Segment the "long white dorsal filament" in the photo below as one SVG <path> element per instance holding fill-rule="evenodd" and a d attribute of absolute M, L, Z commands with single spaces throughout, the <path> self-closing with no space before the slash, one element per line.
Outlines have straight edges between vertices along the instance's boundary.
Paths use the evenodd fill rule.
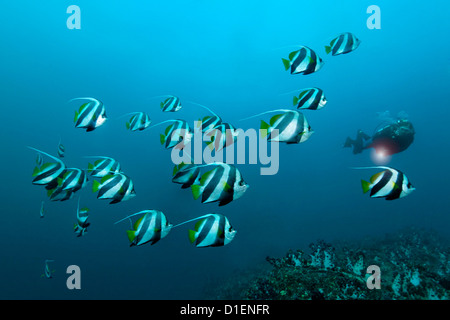
<path fill-rule="evenodd" d="M 195 218 L 185 221 L 174 226 L 172 226 L 172 229 L 179 226 L 186 224 L 193 221 L 208 217 L 212 215 L 213 214 L 208 214 Z"/>
<path fill-rule="evenodd" d="M 138 212 L 128 216 L 114 223 L 115 224 L 116 224 L 132 217 L 138 215 L 146 213 L 148 213 L 151 211 L 149 210 L 145 210 Z"/>
<path fill-rule="evenodd" d="M 268 111 L 255 115 L 245 118 L 238 120 L 241 121 L 242 121 L 250 119 L 263 115 L 270 113 L 279 112 L 290 112 L 295 110 L 281 109 L 275 109 L 277 110 L 272 110 Z"/>

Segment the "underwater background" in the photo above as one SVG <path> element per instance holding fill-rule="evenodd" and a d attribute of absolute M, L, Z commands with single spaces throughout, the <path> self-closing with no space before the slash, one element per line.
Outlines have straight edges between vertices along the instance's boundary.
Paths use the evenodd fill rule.
<path fill-rule="evenodd" d="M 220 1 L 216 0 L 142 1 L 25 1 L 3 2 L 0 11 L 2 123 L 1 127 L 2 169 L 0 224 L 1 228 L 0 299 L 204 299 L 205 286 L 265 263 L 266 256 L 283 257 L 289 249 L 305 248 L 317 239 L 357 241 L 368 236 L 382 236 L 410 226 L 430 229 L 447 238 L 450 225 L 448 188 L 450 156 L 448 134 L 449 115 L 447 94 L 450 75 L 448 32 L 449 3 L 414 1 Z M 175 114 L 161 112 L 156 96 L 170 94 L 208 106 L 238 128 L 259 128 L 259 120 L 237 121 L 243 118 L 272 109 L 293 108 L 290 91 L 308 87 L 323 88 L 329 102 L 321 111 L 303 111 L 315 132 L 307 142 L 292 145 L 280 144 L 280 162 L 278 174 L 271 176 L 260 176 L 261 165 L 237 165 L 250 187 L 242 198 L 220 207 L 215 203 L 203 204 L 171 181 L 173 166 L 169 152 L 158 141 L 164 126 L 135 133 L 125 129 L 124 113 L 145 110 L 155 123 L 176 117 L 192 122 L 208 114 L 203 109 L 187 104 Z M 96 199 L 90 183 L 68 201 L 49 202 L 44 188 L 31 184 L 37 153 L 25 147 L 32 146 L 56 156 L 59 139 L 67 149 L 63 160 L 69 167 L 86 168 L 89 160 L 82 156 L 104 155 L 115 158 L 134 182 L 137 197 L 115 204 Z M 375 165 L 368 150 L 356 156 L 342 146 L 347 136 L 354 136 L 358 128 L 371 135 L 381 121 L 376 114 L 388 110 L 392 115 L 405 111 L 416 130 L 415 141 L 406 151 L 393 155 L 388 165 L 403 171 L 417 189 L 408 197 L 391 201 L 371 198 L 362 192 L 360 182 L 376 172 L 350 168 Z M 188 241 L 188 225 L 175 229 L 156 244 L 130 248 L 126 233 L 128 222 L 114 224 L 117 220 L 144 209 L 162 210 L 173 225 L 210 212 L 226 215 L 237 232 L 233 242 L 223 247 L 198 249 Z M 97 97 L 105 104 L 109 121 L 91 133 L 74 127 L 73 117 L 80 104 L 66 102 L 75 97 Z M 326 62 L 321 70 L 311 75 L 292 75 L 285 71 L 281 60 L 295 49 L 295 45 L 305 45 L 314 49 Z M 324 48 L 335 36 L 347 31 L 355 34 L 363 43 L 353 53 L 334 57 L 325 54 Z M 78 197 L 90 211 L 88 232 L 78 239 L 73 232 Z M 81 290 L 68 290 L 66 267 L 77 264 L 81 270 Z M 81 8 L 81 30 L 67 29 L 67 7 L 74 4 Z M 368 29 L 366 8 L 374 4 L 381 8 L 381 29 Z M 53 279 L 42 278 L 45 259 L 52 259 Z M 45 203 L 45 217 L 40 219 L 39 212 L 42 199 Z"/>

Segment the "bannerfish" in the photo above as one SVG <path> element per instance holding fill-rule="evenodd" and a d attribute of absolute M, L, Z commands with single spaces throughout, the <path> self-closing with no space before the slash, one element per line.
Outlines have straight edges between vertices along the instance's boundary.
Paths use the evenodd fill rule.
<path fill-rule="evenodd" d="M 371 167 L 355 168 L 353 169 L 383 169 L 385 170 L 374 175 L 370 178 L 370 182 L 364 181 L 366 180 L 361 180 L 362 188 L 364 193 L 370 192 L 370 197 L 377 198 L 385 198 L 385 200 L 393 200 L 404 197 L 410 194 L 415 189 L 409 180 L 404 173 L 398 170 L 388 167 L 380 166 L 375 167 Z"/>
<path fill-rule="evenodd" d="M 142 131 L 149 127 L 152 121 L 151 120 L 149 116 L 144 112 L 135 112 L 129 114 L 133 114 L 129 121 L 127 122 L 126 123 L 126 128 L 131 131 Z"/>
<path fill-rule="evenodd" d="M 206 116 L 201 119 L 197 120 L 196 124 L 195 129 L 200 129 L 200 127 L 203 133 L 207 132 L 210 130 L 214 129 L 214 128 L 222 123 L 222 121 L 221 117 L 210 108 L 196 102 L 188 101 L 187 100 L 188 103 L 193 104 L 202 108 L 206 110 L 212 114 L 212 116 Z"/>
<path fill-rule="evenodd" d="M 39 166 L 41 166 L 44 162 L 42 155 L 39 153 L 37 153 L 36 164 Z"/>
<path fill-rule="evenodd" d="M 49 264 L 50 262 L 54 262 L 54 260 L 50 260 L 46 259 L 44 263 L 44 274 L 41 275 L 41 277 L 44 277 L 48 279 L 52 278 L 52 274 L 56 271 L 54 270 L 50 270 Z"/>
<path fill-rule="evenodd" d="M 200 168 L 198 168 L 196 164 L 191 163 L 191 164 L 180 163 L 179 165 L 175 165 L 173 172 L 172 182 L 179 184 L 182 184 L 182 188 L 184 189 L 189 187 L 196 182 L 199 178 Z"/>
<path fill-rule="evenodd" d="M 217 125 L 212 129 L 208 131 L 205 135 L 210 137 L 210 141 L 207 141 L 206 144 L 211 150 L 216 149 L 214 150 L 219 151 L 227 147 L 235 142 L 238 136 L 238 132 L 234 126 L 228 123 L 222 122 L 221 124 Z"/>
<path fill-rule="evenodd" d="M 65 148 L 63 144 L 62 145 L 61 140 L 58 145 L 57 152 L 58 156 L 61 158 L 63 158 L 65 155 Z"/>
<path fill-rule="evenodd" d="M 107 119 L 106 110 L 104 104 L 100 101 L 94 98 L 87 97 L 85 98 L 75 98 L 69 101 L 80 100 L 89 100 L 89 102 L 85 103 L 80 107 L 78 111 L 75 111 L 75 115 L 74 120 L 76 128 L 85 128 L 87 132 L 92 131 L 97 128 L 104 124 Z"/>
<path fill-rule="evenodd" d="M 40 218 L 44 218 L 44 201 L 41 202 L 40 214 Z"/>
<path fill-rule="evenodd" d="M 221 124 L 222 124 L 222 119 L 218 116 L 215 115 L 211 116 L 206 116 L 202 119 L 199 119 L 197 122 L 197 128 L 200 128 L 201 125 L 201 131 L 205 133 L 210 131 L 211 130 L 212 130 Z"/>
<path fill-rule="evenodd" d="M 201 175 L 199 181 L 191 185 L 191 189 L 195 200 L 202 196 L 201 203 L 219 202 L 219 206 L 225 205 L 241 197 L 249 187 L 247 183 L 244 181 L 240 172 L 235 166 L 218 162 L 197 167 L 215 166 L 215 168 Z"/>
<path fill-rule="evenodd" d="M 300 46 L 302 47 L 298 50 L 290 53 L 288 59 L 281 58 L 283 62 L 286 72 L 290 67 L 290 74 L 301 74 L 305 75 L 313 73 L 319 71 L 322 67 L 324 63 L 322 59 L 311 49 L 305 46 Z"/>
<path fill-rule="evenodd" d="M 137 213 L 131 215 L 116 222 L 116 224 L 126 219 L 130 219 L 133 216 L 139 215 L 143 214 L 132 226 L 132 230 L 127 230 L 128 238 L 130 242 L 130 246 L 139 246 L 150 242 L 152 245 L 168 235 L 172 227 L 163 212 L 156 210 L 144 210 Z"/>
<path fill-rule="evenodd" d="M 150 128 L 170 122 L 172 123 L 165 130 L 164 134 L 160 134 L 160 141 L 161 145 L 164 145 L 166 149 L 174 148 L 181 149 L 190 142 L 193 136 L 193 133 L 186 120 L 175 119 L 177 120 L 167 120 L 156 124 L 150 127 Z"/>
<path fill-rule="evenodd" d="M 325 50 L 328 55 L 331 51 L 332 56 L 336 56 L 342 54 L 346 54 L 353 51 L 357 49 L 361 42 L 356 36 L 349 32 L 346 32 L 341 34 L 335 38 L 331 41 L 329 46 L 325 46 Z"/>
<path fill-rule="evenodd" d="M 128 200 L 132 198 L 136 195 L 133 182 L 129 177 L 122 173 L 118 173 L 114 174 L 110 174 L 103 177 L 99 183 L 96 179 L 93 183 L 93 192 L 98 192 L 97 197 L 99 199 L 111 199 L 110 204 L 114 204 L 119 202 Z"/>
<path fill-rule="evenodd" d="M 74 228 L 74 232 L 76 233 L 77 237 L 79 237 L 83 236 L 86 231 L 87 233 L 87 227 L 91 226 L 90 225 L 90 224 L 87 220 L 89 216 L 88 211 L 89 213 L 89 209 L 85 207 L 85 208 L 80 209 L 80 198 L 78 199 L 77 214 L 77 223 L 75 223 Z"/>
<path fill-rule="evenodd" d="M 314 87 L 315 88 L 311 88 L 303 89 L 298 96 L 294 96 L 293 101 L 293 105 L 298 107 L 296 109 L 301 109 L 318 110 L 324 107 L 327 102 L 326 98 L 322 89 Z"/>
<path fill-rule="evenodd" d="M 220 214 L 209 214 L 181 223 L 173 227 L 174 228 L 186 223 L 196 220 L 200 220 L 195 225 L 194 230 L 189 230 L 188 233 L 190 242 L 197 247 L 220 247 L 229 244 L 234 239 L 236 232 L 231 225 L 227 217 Z"/>
<path fill-rule="evenodd" d="M 276 110 L 273 110 L 258 114 L 241 120 L 246 120 L 266 114 L 271 113 L 280 112 L 282 113 L 276 115 L 271 118 L 269 124 L 262 120 L 261 121 L 260 131 L 263 138 L 267 137 L 268 141 L 283 142 L 289 144 L 296 144 L 304 142 L 309 139 L 314 132 L 308 122 L 305 116 L 300 112 L 295 110 L 280 109 Z"/>
<path fill-rule="evenodd" d="M 105 176 L 106 175 L 114 173 L 120 173 L 120 171 L 121 167 L 119 162 L 114 159 L 110 157 L 100 156 L 85 156 L 85 158 L 101 158 L 94 162 L 94 164 L 89 163 L 88 166 L 88 172 L 92 177 L 101 178 Z"/>
<path fill-rule="evenodd" d="M 39 150 L 32 147 L 27 147 L 49 157 L 57 161 L 53 163 L 45 163 L 40 166 L 35 167 L 32 175 L 34 178 L 31 184 L 40 185 L 46 185 L 50 183 L 56 179 L 65 169 L 65 164 L 59 159 L 44 152 Z"/>
<path fill-rule="evenodd" d="M 73 191 L 69 190 L 63 190 L 61 186 L 57 186 L 55 187 L 47 190 L 47 195 L 51 201 L 65 201 L 71 199 L 74 193 Z"/>
<path fill-rule="evenodd" d="M 164 101 L 160 103 L 161 110 L 164 112 L 174 112 L 178 111 L 182 108 L 181 103 L 179 98 L 175 96 L 171 96 Z"/>
<path fill-rule="evenodd" d="M 63 173 L 62 177 L 57 178 L 58 182 L 58 186 L 64 190 L 75 192 L 79 190 L 85 186 L 88 180 L 85 171 L 77 168 L 66 168 L 65 172 Z"/>

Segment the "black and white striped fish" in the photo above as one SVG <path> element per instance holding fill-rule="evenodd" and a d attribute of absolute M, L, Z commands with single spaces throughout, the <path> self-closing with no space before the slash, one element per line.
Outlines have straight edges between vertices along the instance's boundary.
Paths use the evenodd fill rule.
<path fill-rule="evenodd" d="M 303 109 L 318 110 L 324 107 L 327 102 L 326 98 L 322 89 L 314 87 L 315 88 L 311 88 L 303 89 L 298 96 L 294 96 L 293 101 L 293 105 L 298 107 L 296 109 Z"/>
<path fill-rule="evenodd" d="M 77 168 L 66 168 L 62 176 L 57 178 L 58 182 L 58 187 L 62 189 L 62 190 L 75 192 L 79 190 L 85 186 L 88 180 L 85 171 Z"/>
<path fill-rule="evenodd" d="M 370 190 L 370 197 L 377 198 L 383 197 L 387 200 L 393 200 L 404 197 L 408 195 L 415 190 L 411 183 L 404 173 L 398 170 L 388 167 L 381 166 L 373 167 L 355 168 L 353 169 L 383 169 L 385 170 L 374 175 L 370 178 L 370 182 L 364 181 L 366 180 L 361 180 L 362 189 L 365 194 Z"/>
<path fill-rule="evenodd" d="M 201 203 L 219 202 L 219 206 L 225 205 L 232 201 L 241 197 L 249 187 L 244 181 L 240 172 L 235 166 L 218 162 L 197 167 L 215 166 L 215 168 L 201 175 L 199 181 L 191 185 L 191 189 L 195 200 L 202 196 Z"/>
<path fill-rule="evenodd" d="M 44 277 L 48 279 L 52 278 L 52 274 L 53 274 L 55 270 L 50 270 L 49 264 L 50 262 L 54 262 L 54 260 L 50 260 L 46 259 L 44 265 L 44 274 L 41 275 L 41 277 Z"/>
<path fill-rule="evenodd" d="M 96 179 L 93 183 L 93 193 L 98 191 L 97 198 L 100 199 L 111 199 L 110 205 L 119 202 L 128 200 L 132 198 L 136 195 L 133 182 L 129 177 L 122 173 L 117 173 L 115 174 L 110 174 L 103 177 L 99 183 Z"/>
<path fill-rule="evenodd" d="M 190 142 L 193 136 L 193 132 L 187 122 L 188 121 L 182 120 L 177 119 L 175 120 L 167 120 L 154 125 L 152 127 L 166 123 L 171 122 L 172 124 L 167 127 L 164 134 L 160 134 L 160 140 L 161 144 L 165 146 L 166 149 L 174 148 L 181 149 Z"/>
<path fill-rule="evenodd" d="M 222 122 L 221 124 L 217 125 L 212 129 L 205 133 L 205 135 L 210 137 L 211 140 L 205 143 L 210 147 L 211 150 L 214 149 L 217 151 L 219 151 L 227 147 L 235 142 L 238 136 L 238 132 L 234 126 L 228 123 Z"/>
<path fill-rule="evenodd" d="M 90 175 L 94 177 L 101 178 L 109 174 L 114 173 L 120 173 L 120 171 L 121 167 L 119 162 L 114 159 L 110 157 L 102 156 L 87 156 L 84 158 L 100 158 L 93 163 L 95 164 L 88 163 L 88 173 L 90 173 Z"/>
<path fill-rule="evenodd" d="M 132 226 L 132 230 L 127 230 L 127 234 L 130 242 L 130 246 L 139 246 L 150 242 L 152 245 L 168 235 L 172 227 L 163 212 L 156 210 L 145 210 L 138 212 L 116 222 L 116 224 L 126 219 L 130 219 L 133 215 L 134 216 L 143 214 Z"/>
<path fill-rule="evenodd" d="M 142 131 L 146 129 L 151 123 L 152 122 L 149 116 L 144 112 L 134 112 L 133 115 L 127 123 L 126 121 L 126 128 L 132 131 Z"/>
<path fill-rule="evenodd" d="M 89 209 L 85 207 L 81 209 L 80 208 L 80 198 L 78 199 L 77 212 L 77 223 L 75 223 L 74 228 L 74 232 L 76 233 L 77 237 L 79 237 L 83 236 L 86 231 L 87 233 L 87 229 L 90 225 L 90 224 L 87 220 L 89 216 L 88 211 L 89 213 Z"/>
<path fill-rule="evenodd" d="M 27 147 L 49 157 L 55 160 L 56 162 L 42 164 L 39 168 L 38 166 L 34 168 L 32 175 L 34 178 L 32 183 L 36 185 L 46 185 L 56 180 L 59 176 L 65 169 L 65 164 L 59 159 L 44 152 L 39 150 L 32 147 Z"/>
<path fill-rule="evenodd" d="M 40 218 L 44 218 L 45 214 L 44 209 L 44 203 L 46 202 L 42 201 L 41 203 L 40 214 Z"/>
<path fill-rule="evenodd" d="M 42 165 L 44 162 L 44 160 L 41 154 L 42 153 L 37 153 L 36 163 L 38 166 L 42 166 Z"/>
<path fill-rule="evenodd" d="M 283 112 L 276 115 L 271 118 L 269 124 L 262 120 L 261 121 L 260 131 L 263 138 L 267 137 L 268 141 L 284 142 L 288 144 L 297 144 L 308 140 L 314 132 L 306 119 L 302 113 L 298 111 L 285 109 L 278 109 L 261 113 L 241 120 L 245 120 L 260 116 L 265 114 L 279 112 Z"/>
<path fill-rule="evenodd" d="M 65 148 L 63 144 L 62 145 L 61 140 L 58 145 L 57 153 L 60 158 L 63 158 L 65 155 Z"/>
<path fill-rule="evenodd" d="M 197 123 L 197 128 L 200 128 L 201 126 L 201 131 L 205 133 L 210 131 L 211 130 L 212 130 L 217 126 L 221 124 L 222 124 L 222 119 L 218 116 L 215 115 L 211 116 L 206 116 L 202 119 L 199 119 Z"/>
<path fill-rule="evenodd" d="M 160 106 L 163 112 L 174 112 L 178 111 L 182 108 L 181 103 L 179 98 L 175 96 L 171 96 L 164 101 L 160 103 Z"/>
<path fill-rule="evenodd" d="M 104 104 L 100 101 L 94 98 L 87 97 L 85 98 L 75 98 L 69 101 L 80 100 L 89 100 L 89 102 L 85 103 L 80 107 L 78 111 L 75 111 L 75 115 L 74 120 L 76 128 L 85 128 L 87 132 L 92 131 L 97 128 L 104 124 L 107 119 L 106 110 Z"/>
<path fill-rule="evenodd" d="M 200 107 L 208 111 L 213 115 L 211 116 L 206 116 L 203 118 L 198 120 L 195 124 L 195 129 L 201 129 L 202 132 L 207 132 L 210 130 L 214 129 L 214 128 L 222 123 L 222 120 L 220 116 L 215 113 L 212 109 L 196 102 L 188 101 L 189 103 Z"/>
<path fill-rule="evenodd" d="M 288 144 L 296 144 L 304 142 L 310 138 L 314 131 L 311 128 L 305 116 L 301 112 L 289 110 L 277 110 L 280 111 L 284 111 L 284 113 L 273 116 L 268 125 L 265 121 L 261 120 L 261 126 L 262 134 L 263 138 L 266 131 L 268 141 L 284 142 Z"/>
<path fill-rule="evenodd" d="M 311 49 L 305 46 L 300 46 L 302 47 L 298 50 L 290 53 L 288 59 L 281 58 L 283 62 L 286 72 L 290 67 L 290 74 L 301 74 L 305 75 L 313 73 L 319 71 L 322 67 L 324 63 L 322 59 Z"/>
<path fill-rule="evenodd" d="M 226 245 L 230 243 L 234 239 L 236 232 L 233 228 L 228 219 L 228 218 L 220 214 L 209 214 L 202 217 L 196 219 L 201 219 L 195 225 L 194 230 L 189 230 L 189 240 L 197 247 L 218 247 Z"/>
<path fill-rule="evenodd" d="M 47 188 L 47 195 L 51 201 L 65 201 L 71 199 L 74 193 L 73 191 L 69 190 L 63 190 L 61 186 L 59 185 L 58 185 L 51 188 Z"/>
<path fill-rule="evenodd" d="M 197 165 L 193 164 L 194 163 L 189 164 L 179 163 L 181 164 L 175 166 L 173 171 L 173 175 L 172 182 L 179 184 L 182 184 L 182 188 L 184 189 L 189 187 L 197 181 L 199 177 L 200 169 Z"/>
<path fill-rule="evenodd" d="M 325 50 L 327 54 L 332 53 L 332 56 L 336 56 L 341 54 L 345 54 L 353 51 L 357 49 L 361 42 L 356 36 L 349 32 L 346 32 L 339 35 L 339 36 L 335 38 L 331 41 L 329 46 L 325 46 Z"/>

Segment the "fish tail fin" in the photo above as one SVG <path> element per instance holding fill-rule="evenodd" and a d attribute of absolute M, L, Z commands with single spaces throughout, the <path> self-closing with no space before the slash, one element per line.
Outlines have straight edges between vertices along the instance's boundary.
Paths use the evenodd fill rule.
<path fill-rule="evenodd" d="M 288 70 L 291 64 L 289 60 L 287 59 L 282 58 L 282 61 L 286 72 Z"/>
<path fill-rule="evenodd" d="M 126 122 L 125 126 L 127 127 L 125 128 L 129 130 L 130 128 L 130 123 L 128 122 Z"/>
<path fill-rule="evenodd" d="M 370 183 L 364 180 L 361 180 L 362 190 L 363 188 L 363 193 L 367 193 L 370 189 L 370 185 L 371 185 Z"/>
<path fill-rule="evenodd" d="M 325 46 L 325 50 L 328 55 L 331 51 L 331 46 Z"/>

